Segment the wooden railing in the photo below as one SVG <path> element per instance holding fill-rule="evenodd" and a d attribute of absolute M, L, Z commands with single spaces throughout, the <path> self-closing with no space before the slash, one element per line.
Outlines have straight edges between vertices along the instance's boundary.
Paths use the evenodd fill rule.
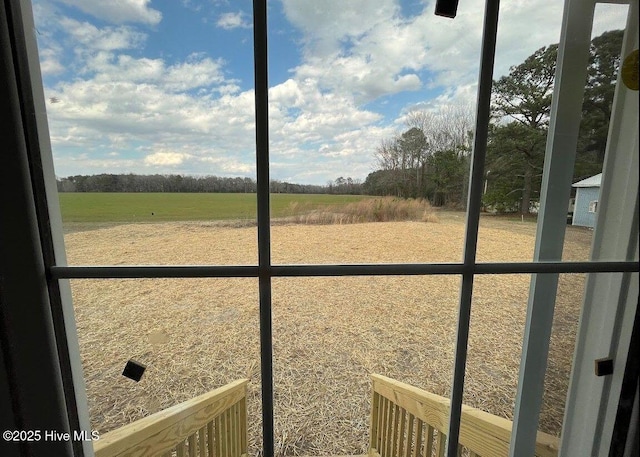
<path fill-rule="evenodd" d="M 247 454 L 247 421 L 246 398 L 248 380 L 238 380 L 220 388 L 137 421 L 101 436 L 99 440 L 94 442 L 95 457 L 135 456 L 192 457 L 240 457 Z"/>
<path fill-rule="evenodd" d="M 372 375 L 373 389 L 369 457 L 444 457 L 450 404 L 448 399 L 380 375 Z M 461 419 L 458 451 L 458 455 L 467 455 L 471 457 L 495 457 L 508 456 L 512 422 L 469 406 L 463 405 Z M 538 431 L 535 455 L 541 457 L 556 457 L 558 453 L 558 438 Z"/>

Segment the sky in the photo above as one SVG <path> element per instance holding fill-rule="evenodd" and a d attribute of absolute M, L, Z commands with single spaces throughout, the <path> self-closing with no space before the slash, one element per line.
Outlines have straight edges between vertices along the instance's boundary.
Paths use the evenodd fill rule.
<path fill-rule="evenodd" d="M 80 174 L 119 173 L 236 176 L 255 178 L 255 141 L 252 6 L 251 0 L 34 0 L 33 7 L 56 176 L 63 177 Z M 272 0 L 268 4 L 270 178 L 293 183 L 324 184 L 341 176 L 364 180 L 376 167 L 374 153 L 381 140 L 405 131 L 406 114 L 415 110 L 437 110 L 452 106 L 475 108 L 484 4 L 477 0 L 460 0 L 455 20 L 434 16 L 434 1 L 406 0 Z M 494 80 L 541 47 L 559 41 L 563 4 L 562 0 L 504 0 L 501 7 Z M 625 26 L 626 6 L 598 4 L 593 35 Z"/>

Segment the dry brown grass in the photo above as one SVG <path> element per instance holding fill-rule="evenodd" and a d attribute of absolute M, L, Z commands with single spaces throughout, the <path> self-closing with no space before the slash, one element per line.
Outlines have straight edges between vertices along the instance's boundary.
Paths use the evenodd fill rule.
<path fill-rule="evenodd" d="M 410 221 L 437 222 L 437 216 L 427 200 L 421 199 L 406 199 L 390 197 L 373 198 L 346 204 L 325 206 L 318 208 L 312 208 L 310 204 L 304 205 L 294 202 L 289 206 L 289 212 L 291 216 L 284 219 L 290 222 L 308 224 L 348 224 L 370 222 Z"/>
<path fill-rule="evenodd" d="M 368 374 L 381 373 L 445 396 L 449 395 L 460 282 L 458 276 L 412 277 L 277 278 L 273 279 L 274 374 L 277 455 L 361 454 L 366 451 L 370 394 Z M 257 279 L 215 279 L 193 280 L 167 279 L 163 280 L 72 280 L 77 323 L 93 428 L 105 432 L 239 378 L 251 377 L 249 412 L 251 454 L 257 454 L 260 446 L 260 389 Z M 461 260 L 464 223 L 460 214 L 438 213 L 439 224 L 412 222 L 370 223 L 351 225 L 280 225 L 272 228 L 273 263 L 440 262 Z M 202 223 L 170 223 L 107 227 L 67 234 L 69 264 L 249 264 L 257 262 L 255 227 L 234 228 Z M 502 416 L 512 418 L 529 281 L 528 275 L 480 276 L 476 283 L 464 402 Z M 559 434 L 583 287 L 583 275 L 563 275 L 560 282 L 540 429 Z M 481 226 L 478 260 L 530 260 L 533 249 L 535 225 L 487 218 Z M 586 259 L 589 253 L 590 231 L 569 229 L 565 250 L 567 259 Z M 138 384 L 121 376 L 122 367 L 132 357 L 149 366 Z"/>

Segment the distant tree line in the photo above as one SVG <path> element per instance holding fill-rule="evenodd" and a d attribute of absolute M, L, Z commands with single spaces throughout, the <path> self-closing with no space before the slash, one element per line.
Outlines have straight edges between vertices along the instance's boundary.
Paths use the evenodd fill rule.
<path fill-rule="evenodd" d="M 151 175 L 129 174 L 99 174 L 97 175 L 77 175 L 57 179 L 57 187 L 59 192 L 149 192 L 202 193 L 255 193 L 257 188 L 256 181 L 247 177 L 229 177 L 207 176 L 200 177 L 187 175 L 163 175 L 157 174 Z M 270 185 L 271 192 L 278 193 L 323 194 L 362 194 L 362 185 L 359 180 L 340 177 L 323 185 L 298 184 L 275 180 L 271 180 Z"/>
<path fill-rule="evenodd" d="M 489 134 L 485 173 L 483 205 L 500 211 L 528 213 L 539 199 L 558 48 L 556 43 L 538 50 L 493 84 L 492 119 Z M 378 169 L 367 176 L 364 185 L 365 193 L 427 198 L 435 206 L 464 206 L 466 202 L 472 127 L 470 110 L 461 108 L 444 108 L 437 112 L 412 112 L 407 118 L 406 129 L 403 133 L 382 141 L 375 151 Z M 574 182 L 601 172 L 604 159 L 610 117 L 620 59 L 623 32 L 619 30 L 606 32 L 592 40 L 574 173 Z"/>

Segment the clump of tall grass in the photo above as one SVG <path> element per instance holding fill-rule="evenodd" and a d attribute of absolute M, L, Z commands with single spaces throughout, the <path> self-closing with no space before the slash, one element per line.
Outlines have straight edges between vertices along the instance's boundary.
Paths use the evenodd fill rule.
<path fill-rule="evenodd" d="M 409 221 L 437 222 L 437 218 L 428 201 L 421 199 L 406 199 L 390 197 L 382 197 L 380 198 L 368 199 L 341 205 L 329 205 L 313 208 L 293 202 L 289 208 L 290 220 L 296 223 L 311 224 L 348 224 L 370 222 Z"/>

